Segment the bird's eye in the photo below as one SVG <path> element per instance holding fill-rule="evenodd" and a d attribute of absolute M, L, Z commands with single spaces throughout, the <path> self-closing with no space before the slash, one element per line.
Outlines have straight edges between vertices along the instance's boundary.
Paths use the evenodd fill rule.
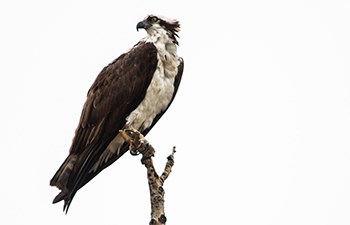
<path fill-rule="evenodd" d="M 152 17 L 151 20 L 153 22 L 157 22 L 158 20 L 158 18 L 156 17 Z"/>

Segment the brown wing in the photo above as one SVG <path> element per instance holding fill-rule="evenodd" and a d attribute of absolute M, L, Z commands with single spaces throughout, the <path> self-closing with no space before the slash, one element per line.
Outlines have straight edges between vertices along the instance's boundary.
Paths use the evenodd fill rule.
<path fill-rule="evenodd" d="M 85 147 L 95 142 L 102 143 L 100 141 L 109 143 L 115 136 L 125 123 L 126 117 L 137 107 L 144 97 L 149 84 L 151 81 L 158 62 L 157 57 L 157 51 L 153 44 L 146 43 L 135 46 L 130 52 L 122 55 L 103 69 L 96 79 L 89 91 L 82 113 L 81 118 L 69 153 L 76 154 L 85 151 Z"/>
<path fill-rule="evenodd" d="M 126 117 L 137 107 L 144 97 L 148 86 L 151 81 L 158 62 L 157 57 L 157 51 L 153 44 L 149 43 L 140 43 L 127 53 L 122 55 L 102 70 L 88 92 L 87 99 L 84 105 L 80 120 L 71 146 L 69 155 L 50 182 L 51 185 L 59 187 L 62 191 L 55 199 L 54 202 L 65 200 L 65 209 L 68 210 L 68 207 L 77 190 L 88 182 L 86 178 L 90 170 L 104 150 L 117 134 L 120 129 L 124 126 Z M 118 158 L 125 152 L 121 151 L 117 158 Z"/>

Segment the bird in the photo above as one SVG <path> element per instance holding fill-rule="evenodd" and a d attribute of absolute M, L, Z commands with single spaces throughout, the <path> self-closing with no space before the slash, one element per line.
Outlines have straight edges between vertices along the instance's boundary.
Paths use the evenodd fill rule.
<path fill-rule="evenodd" d="M 68 155 L 50 181 L 50 186 L 56 186 L 60 191 L 53 200 L 53 204 L 64 200 L 63 210 L 66 214 L 77 191 L 90 181 L 98 174 L 117 160 L 130 148 L 118 131 L 131 128 L 137 130 L 145 136 L 153 127 L 167 110 L 173 101 L 180 84 L 184 68 L 184 59 L 178 56 L 177 51 L 180 27 L 179 21 L 162 16 L 150 14 L 136 25 L 137 31 L 144 29 L 147 35 L 131 48 L 102 69 L 88 91 L 87 95 Z"/>

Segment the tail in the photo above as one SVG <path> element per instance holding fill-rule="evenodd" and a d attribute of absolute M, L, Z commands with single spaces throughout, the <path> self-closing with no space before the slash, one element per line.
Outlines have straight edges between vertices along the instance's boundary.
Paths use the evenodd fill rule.
<path fill-rule="evenodd" d="M 50 181 L 50 186 L 55 186 L 61 190 L 61 192 L 54 198 L 53 203 L 54 204 L 63 200 L 64 200 L 64 204 L 63 211 L 67 213 L 70 204 L 73 198 L 74 194 L 73 194 L 69 191 L 67 186 L 70 175 L 73 169 L 75 163 L 77 159 L 77 155 L 69 155 L 63 163 Z"/>
<path fill-rule="evenodd" d="M 68 210 L 73 198 L 73 195 L 70 194 L 70 192 L 62 190 L 58 195 L 54 198 L 53 203 L 54 204 L 63 200 L 64 200 L 64 203 L 63 210 L 67 215 Z"/>
<path fill-rule="evenodd" d="M 77 191 L 86 184 L 105 168 L 106 168 L 122 156 L 128 149 L 128 144 L 124 143 L 120 150 L 117 154 L 112 155 L 108 160 L 104 160 L 101 164 L 99 161 L 101 155 L 107 146 L 103 145 L 98 146 L 92 145 L 83 152 L 78 155 L 74 154 L 70 154 L 63 163 L 51 180 L 49 185 L 58 187 L 62 191 L 54 198 L 53 203 L 56 203 L 64 200 L 64 205 L 63 210 L 66 214 L 69 207 Z M 98 162 L 98 166 L 95 169 L 94 165 Z"/>

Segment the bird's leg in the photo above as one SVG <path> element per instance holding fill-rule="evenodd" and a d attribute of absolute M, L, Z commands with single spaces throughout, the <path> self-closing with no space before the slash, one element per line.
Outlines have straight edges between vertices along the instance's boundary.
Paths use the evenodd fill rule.
<path fill-rule="evenodd" d="M 129 148 L 131 155 L 138 155 L 139 153 L 138 149 L 138 145 L 135 141 L 135 138 L 137 138 L 137 130 L 132 128 L 126 128 L 128 129 L 120 130 L 119 132 L 123 139 L 129 144 Z"/>
<path fill-rule="evenodd" d="M 128 129 L 120 130 L 119 132 L 120 134 L 126 142 L 130 145 L 129 148 L 131 154 L 134 155 L 138 155 L 148 150 L 149 148 L 149 144 L 141 133 L 137 130 L 133 128 L 126 128 Z M 152 155 L 154 154 L 152 153 L 151 153 Z"/>

